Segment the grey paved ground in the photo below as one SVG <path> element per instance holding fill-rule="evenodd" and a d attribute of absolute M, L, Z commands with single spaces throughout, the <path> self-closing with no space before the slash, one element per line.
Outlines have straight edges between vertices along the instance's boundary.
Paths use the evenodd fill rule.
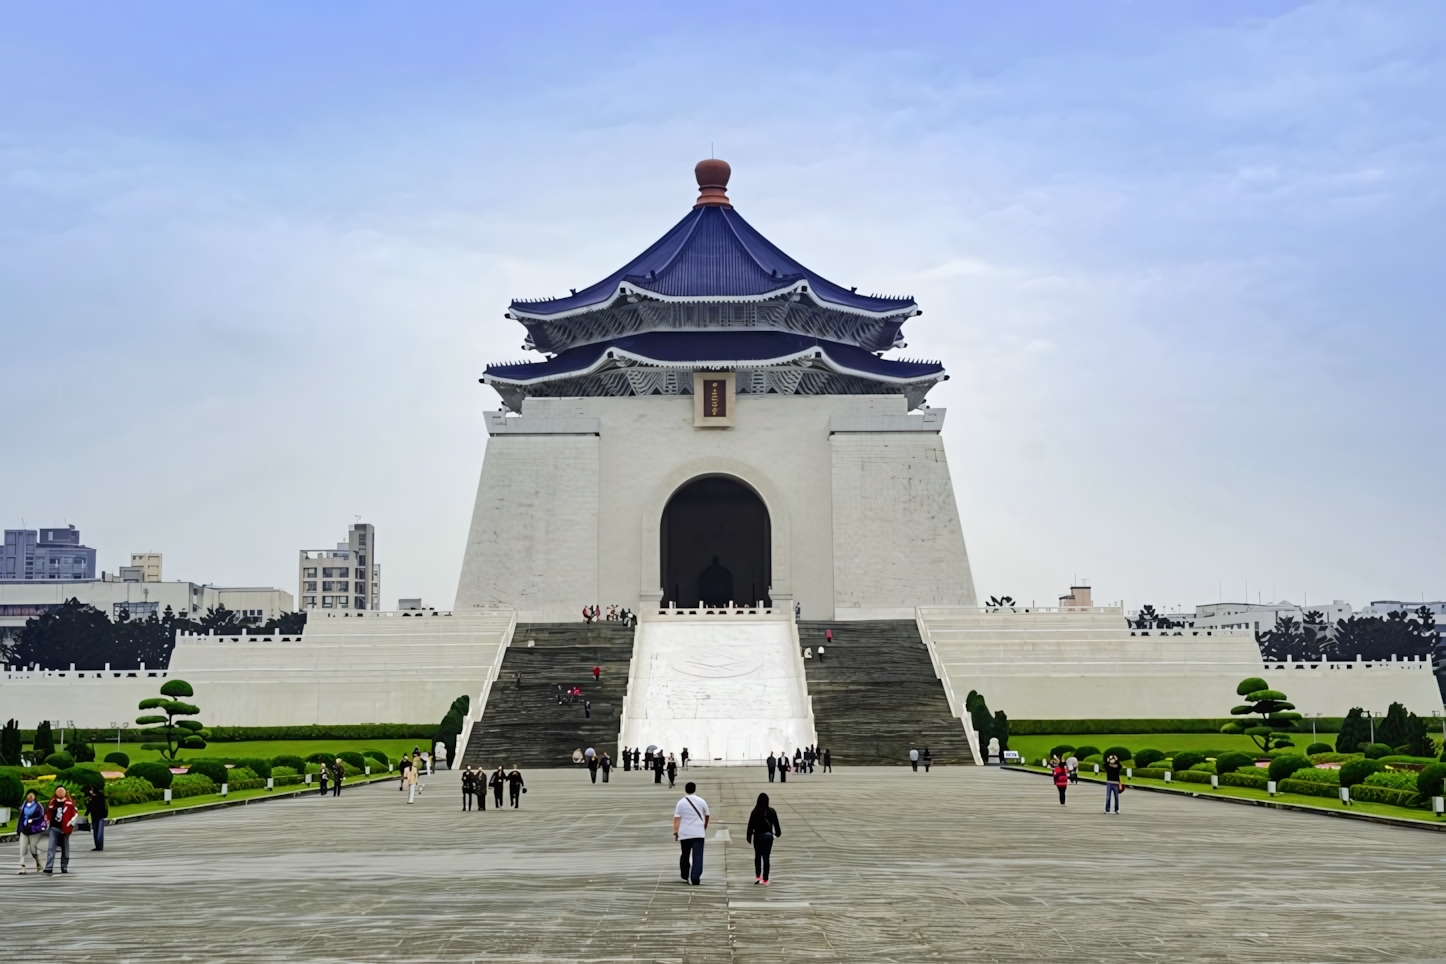
<path fill-rule="evenodd" d="M 337 800 L 309 798 L 117 827 L 103 856 L 79 849 L 68 878 L 13 877 L 0 877 L 4 958 L 64 961 L 912 961 L 1196 960 L 1231 962 L 1446 960 L 1446 838 L 1437 834 L 1144 793 L 1127 794 L 1122 817 L 1104 817 L 1096 788 L 1081 788 L 1065 809 L 1041 777 L 970 768 L 914 774 L 906 768 L 850 769 L 769 786 L 759 770 L 691 770 L 732 843 L 709 840 L 704 887 L 679 882 L 669 820 L 677 794 L 636 773 L 619 773 L 609 786 L 588 784 L 585 772 L 534 772 L 521 811 L 461 814 L 455 776 L 438 776 L 411 808 L 391 786 L 354 788 Z M 742 825 L 758 790 L 771 790 L 786 833 L 775 850 L 774 884 L 757 888 Z"/>

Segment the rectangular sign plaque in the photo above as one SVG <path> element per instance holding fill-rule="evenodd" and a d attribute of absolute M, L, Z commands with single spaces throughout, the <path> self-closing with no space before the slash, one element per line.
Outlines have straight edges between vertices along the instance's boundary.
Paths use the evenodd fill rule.
<path fill-rule="evenodd" d="M 694 427 L 732 427 L 734 423 L 734 410 L 736 402 L 736 372 L 694 372 Z"/>

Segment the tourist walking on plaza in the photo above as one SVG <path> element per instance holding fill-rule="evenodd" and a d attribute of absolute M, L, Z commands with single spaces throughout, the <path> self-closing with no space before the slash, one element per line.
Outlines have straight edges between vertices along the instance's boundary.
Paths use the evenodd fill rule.
<path fill-rule="evenodd" d="M 769 782 L 774 782 L 778 761 L 773 752 L 771 750 L 766 762 Z"/>
<path fill-rule="evenodd" d="M 683 747 L 680 755 L 681 765 L 682 768 L 688 768 L 689 752 L 687 747 Z"/>
<path fill-rule="evenodd" d="M 91 786 L 85 788 L 86 808 L 86 814 L 91 828 L 93 843 L 93 851 L 104 851 L 104 829 L 108 816 L 108 802 L 103 788 Z"/>
<path fill-rule="evenodd" d="M 335 761 L 333 772 L 333 796 L 339 796 L 341 791 L 345 775 L 345 767 L 343 762 L 339 757 Z"/>
<path fill-rule="evenodd" d="M 594 676 L 595 682 L 600 682 L 600 677 L 601 669 L 600 665 L 595 665 L 592 670 L 592 675 Z"/>
<path fill-rule="evenodd" d="M 501 809 L 503 805 L 503 787 L 506 782 L 506 775 L 503 766 L 500 764 L 491 777 L 490 784 L 493 792 L 494 804 L 494 809 Z"/>
<path fill-rule="evenodd" d="M 661 780 L 664 772 L 664 759 L 661 750 L 653 754 L 652 767 L 654 774 L 654 780 L 655 784 L 661 784 Z"/>
<path fill-rule="evenodd" d="M 1106 780 L 1106 792 L 1104 809 L 1105 813 L 1110 813 L 1112 800 L 1114 807 L 1113 812 L 1118 815 L 1120 796 L 1122 788 L 1121 778 L 1121 762 L 1117 754 L 1112 753 L 1105 757 L 1104 765 Z"/>
<path fill-rule="evenodd" d="M 399 784 L 399 791 L 405 791 L 407 780 L 407 772 L 410 767 L 410 762 L 408 757 L 404 755 L 400 758 L 398 766 Z"/>
<path fill-rule="evenodd" d="M 923 750 L 921 756 L 921 760 L 925 773 L 929 772 L 932 760 L 932 757 L 928 746 L 926 745 Z"/>
<path fill-rule="evenodd" d="M 703 869 L 704 839 L 710 816 L 708 805 L 702 798 L 696 795 L 696 783 L 688 782 L 685 786 L 685 795 L 675 807 L 673 822 L 673 836 L 680 844 L 680 877 L 694 885 L 700 884 Z"/>
<path fill-rule="evenodd" d="M 1066 801 L 1066 794 L 1069 783 L 1069 768 L 1056 757 L 1051 758 L 1054 785 L 1058 790 L 1060 804 L 1064 805 Z"/>
<path fill-rule="evenodd" d="M 1075 785 L 1078 781 L 1078 760 L 1072 753 L 1064 763 L 1068 771 L 1068 782 Z"/>
<path fill-rule="evenodd" d="M 509 793 L 511 805 L 514 809 L 519 808 L 521 794 L 526 792 L 522 776 L 515 766 L 512 770 L 506 777 L 509 788 Z"/>
<path fill-rule="evenodd" d="M 635 771 L 639 769 L 640 756 L 640 752 L 638 748 L 634 746 L 633 753 L 632 767 Z"/>
<path fill-rule="evenodd" d="M 587 765 L 593 785 L 597 783 L 597 779 L 599 764 L 599 760 L 595 754 L 589 753 L 587 757 Z"/>
<path fill-rule="evenodd" d="M 475 782 L 473 773 L 470 768 L 464 768 L 461 775 L 461 788 L 463 800 L 463 811 L 470 811 L 472 807 L 472 800 L 475 788 Z"/>
<path fill-rule="evenodd" d="M 828 773 L 832 772 L 831 755 L 831 750 L 824 748 L 822 756 L 823 772 Z"/>
<path fill-rule="evenodd" d="M 920 759 L 920 754 L 916 747 L 911 746 L 908 756 L 912 769 L 917 772 Z"/>
<path fill-rule="evenodd" d="M 779 781 L 781 783 L 786 783 L 787 778 L 787 774 L 789 770 L 789 761 L 787 755 L 781 753 L 777 761 Z"/>
<path fill-rule="evenodd" d="M 678 768 L 674 755 L 670 753 L 667 760 L 666 770 L 669 782 L 669 789 L 673 788 Z"/>
<path fill-rule="evenodd" d="M 481 812 L 487 809 L 486 803 L 488 779 L 488 770 L 476 766 L 472 771 L 474 788 L 476 797 L 477 807 Z"/>
<path fill-rule="evenodd" d="M 627 772 L 631 769 L 631 750 L 625 746 L 621 749 L 621 758 L 624 771 Z"/>
<path fill-rule="evenodd" d="M 612 762 L 608 754 L 604 751 L 599 765 L 602 773 L 603 783 L 608 783 L 610 771 L 612 767 Z"/>
<path fill-rule="evenodd" d="M 319 764 L 320 769 L 318 774 L 319 784 L 319 796 L 326 796 L 328 789 L 328 782 L 330 774 L 330 769 L 329 765 L 324 763 Z"/>
<path fill-rule="evenodd" d="M 18 814 L 17 826 L 20 848 L 20 858 L 19 875 L 27 874 L 27 858 L 32 859 L 38 873 L 42 867 L 39 852 L 40 841 L 46 838 L 48 827 L 44 806 L 38 802 L 34 791 L 28 791 Z"/>
<path fill-rule="evenodd" d="M 749 818 L 746 833 L 746 840 L 754 846 L 755 884 L 768 885 L 770 877 L 770 859 L 772 846 L 775 838 L 781 836 L 781 830 L 775 810 L 769 806 L 768 794 L 760 792 L 756 805 Z"/>
<path fill-rule="evenodd" d="M 653 770 L 653 761 L 655 753 L 654 748 L 650 747 L 646 750 L 644 758 L 645 769 L 649 770 Z"/>
<path fill-rule="evenodd" d="M 410 804 L 414 803 L 418 787 L 419 769 L 415 764 L 408 767 L 406 771 L 405 780 L 408 790 L 408 796 L 407 803 Z"/>
<path fill-rule="evenodd" d="M 51 801 L 46 808 L 46 819 L 49 826 L 49 847 L 43 873 L 52 875 L 54 860 L 58 848 L 61 853 L 61 874 L 67 874 L 70 857 L 70 837 L 77 814 L 76 808 L 64 785 L 56 787 Z"/>

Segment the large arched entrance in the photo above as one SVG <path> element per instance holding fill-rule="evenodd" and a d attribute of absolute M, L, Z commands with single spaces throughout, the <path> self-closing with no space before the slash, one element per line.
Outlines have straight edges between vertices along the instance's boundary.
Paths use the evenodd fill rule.
<path fill-rule="evenodd" d="M 725 606 L 731 602 L 748 605 L 760 600 L 771 605 L 771 536 L 769 511 L 754 490 L 734 478 L 720 474 L 695 479 L 674 492 L 663 511 L 660 539 L 663 606 L 673 601 L 678 607 Z"/>

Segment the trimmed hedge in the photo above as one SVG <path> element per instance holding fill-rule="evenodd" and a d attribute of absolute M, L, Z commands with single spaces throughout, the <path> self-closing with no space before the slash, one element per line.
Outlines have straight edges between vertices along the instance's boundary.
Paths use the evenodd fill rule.
<path fill-rule="evenodd" d="M 1172 758 L 1172 768 L 1176 771 L 1187 771 L 1197 764 L 1205 761 L 1205 754 L 1195 751 L 1178 751 Z"/>
<path fill-rule="evenodd" d="M 1395 754 L 1395 750 L 1388 745 L 1379 743 L 1367 744 L 1363 751 L 1364 755 L 1367 759 L 1378 759 Z"/>
<path fill-rule="evenodd" d="M 1295 771 L 1312 767 L 1311 761 L 1304 756 L 1293 754 L 1279 756 L 1273 759 L 1267 771 L 1270 779 L 1278 782 L 1290 777 Z"/>
<path fill-rule="evenodd" d="M 1219 783 L 1224 786 L 1232 786 L 1262 790 L 1267 788 L 1268 778 L 1262 773 L 1249 773 L 1237 771 L 1220 776 Z"/>
<path fill-rule="evenodd" d="M 1254 765 L 1254 757 L 1245 753 L 1232 751 L 1220 755 L 1216 758 L 1215 765 L 1217 774 L 1224 775 Z"/>
<path fill-rule="evenodd" d="M 272 768 L 272 764 L 264 759 L 254 758 L 240 758 L 233 761 L 238 767 L 244 767 L 252 772 L 257 777 L 264 779 L 271 775 Z"/>
<path fill-rule="evenodd" d="M 1106 758 L 1111 754 L 1117 755 L 1122 763 L 1132 759 L 1130 748 L 1118 745 L 1106 747 L 1101 756 Z"/>
<path fill-rule="evenodd" d="M 1413 807 L 1419 804 L 1420 799 L 1419 795 L 1413 791 L 1401 790 L 1378 786 L 1360 784 L 1351 788 L 1351 799 L 1360 801 L 1386 804 L 1404 807 Z"/>
<path fill-rule="evenodd" d="M 173 799 L 177 799 L 219 793 L 219 787 L 210 777 L 202 773 L 189 773 L 175 776 L 171 785 Z"/>
<path fill-rule="evenodd" d="M 229 779 L 228 770 L 224 763 L 213 759 L 201 759 L 190 762 L 188 766 L 187 774 L 199 774 L 204 775 L 217 785 L 227 783 Z"/>
<path fill-rule="evenodd" d="M 1010 732 L 1011 736 L 1113 734 L 1204 733 L 1219 734 L 1222 726 L 1228 723 L 1240 723 L 1239 718 L 1228 717 L 1207 719 L 1118 719 L 1056 720 L 1010 720 Z M 1320 718 L 1316 723 L 1318 733 L 1338 733 L 1344 718 Z"/>
<path fill-rule="evenodd" d="M 1370 775 L 1384 769 L 1384 765 L 1374 760 L 1364 759 L 1356 759 L 1343 764 L 1339 771 L 1340 777 L 1340 786 L 1353 787 L 1363 782 Z"/>
<path fill-rule="evenodd" d="M 75 766 L 75 759 L 69 752 L 61 750 L 46 755 L 45 764 L 55 768 L 57 772 L 69 769 Z"/>
<path fill-rule="evenodd" d="M 18 808 L 23 802 L 25 794 L 23 781 L 16 772 L 0 772 L 0 806 Z"/>
<path fill-rule="evenodd" d="M 146 780 L 139 777 L 125 777 L 107 783 L 105 789 L 108 802 L 113 805 L 139 804 L 163 799 L 164 791 L 156 788 Z"/>
<path fill-rule="evenodd" d="M 85 788 L 103 789 L 106 781 L 102 775 L 97 771 L 77 766 L 61 771 L 57 776 L 56 780 L 66 785 L 74 791 L 78 791 Z"/>
<path fill-rule="evenodd" d="M 1327 744 L 1318 742 L 1310 744 L 1307 748 L 1305 752 L 1307 756 L 1312 756 L 1316 754 L 1320 754 L 1333 752 L 1333 747 Z"/>
<path fill-rule="evenodd" d="M 1170 771 L 1164 768 L 1147 768 L 1134 769 L 1132 772 L 1135 777 L 1154 779 L 1163 779 L 1164 775 Z"/>
<path fill-rule="evenodd" d="M 279 755 L 272 758 L 270 762 L 273 768 L 282 767 L 288 768 L 297 773 L 303 772 L 305 762 L 301 757 L 294 755 Z"/>
<path fill-rule="evenodd" d="M 1290 778 L 1278 782 L 1277 787 L 1280 792 L 1331 798 L 1339 797 L 1339 786 L 1314 781 Z"/>
<path fill-rule="evenodd" d="M 1193 783 L 1210 784 L 1213 774 L 1208 772 L 1193 770 L 1173 773 L 1173 779 L 1177 781 Z"/>
<path fill-rule="evenodd" d="M 423 724 L 371 724 L 273 727 L 210 727 L 209 743 L 251 741 L 333 740 L 344 741 L 375 739 L 403 739 L 426 740 L 435 744 L 439 723 Z"/>
<path fill-rule="evenodd" d="M 1440 763 L 1433 763 L 1422 770 L 1417 776 L 1417 792 L 1424 798 L 1443 795 L 1443 784 L 1446 784 L 1446 764 Z"/>
<path fill-rule="evenodd" d="M 1147 767 L 1154 763 L 1165 759 L 1165 755 L 1162 751 L 1152 748 L 1145 748 L 1135 752 L 1133 759 L 1134 763 L 1141 767 Z"/>
<path fill-rule="evenodd" d="M 368 764 L 363 754 L 355 751 L 343 751 L 337 755 L 347 764 L 359 771 L 363 771 Z"/>
<path fill-rule="evenodd" d="M 301 774 L 278 775 L 273 770 L 273 785 L 277 787 L 303 783 L 304 778 Z"/>
<path fill-rule="evenodd" d="M 380 764 L 380 768 L 384 770 L 390 770 L 391 762 L 385 753 L 376 749 L 363 749 L 362 755 Z"/>
<path fill-rule="evenodd" d="M 1090 744 L 1074 748 L 1073 754 L 1077 759 L 1082 760 L 1087 757 L 1096 755 L 1100 753 L 1100 749 Z"/>
<path fill-rule="evenodd" d="M 1405 790 L 1415 793 L 1418 781 L 1416 772 L 1401 772 L 1383 771 L 1369 775 L 1362 783 L 1363 786 L 1378 786 L 1401 790 Z"/>
<path fill-rule="evenodd" d="M 1311 767 L 1299 769 L 1291 774 L 1289 779 L 1336 787 L 1340 787 L 1340 771 L 1336 769 L 1319 769 Z"/>
<path fill-rule="evenodd" d="M 1066 759 L 1067 757 L 1074 749 L 1073 745 L 1067 744 L 1061 744 L 1052 748 L 1047 755 L 1047 758 L 1057 756 L 1062 760 Z"/>
<path fill-rule="evenodd" d="M 130 760 L 128 755 L 123 752 L 116 751 L 108 754 L 103 761 L 107 763 L 113 763 L 119 766 L 124 770 L 130 766 Z"/>
<path fill-rule="evenodd" d="M 172 786 L 174 776 L 166 765 L 151 761 L 142 761 L 127 768 L 126 776 L 144 779 L 157 789 L 164 790 Z"/>

